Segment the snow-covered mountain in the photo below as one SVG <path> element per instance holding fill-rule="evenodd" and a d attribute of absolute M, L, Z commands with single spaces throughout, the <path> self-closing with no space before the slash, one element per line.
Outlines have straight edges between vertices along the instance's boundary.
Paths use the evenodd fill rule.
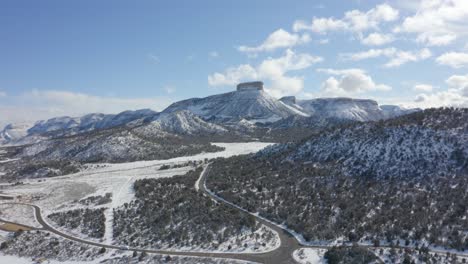
<path fill-rule="evenodd" d="M 135 129 L 137 131 L 146 131 L 146 133 L 157 133 L 159 130 L 161 133 L 167 133 L 183 135 L 199 135 L 220 134 L 228 132 L 225 128 L 219 125 L 207 122 L 203 120 L 198 116 L 187 110 L 182 110 L 174 112 L 161 114 L 158 118 L 151 122 Z"/>
<path fill-rule="evenodd" d="M 294 108 L 311 116 L 323 118 L 332 118 L 357 121 L 372 121 L 390 118 L 411 113 L 416 111 L 420 111 L 420 109 L 409 109 L 394 105 L 381 105 L 380 107 L 376 101 L 367 99 L 357 99 L 340 97 L 336 98 L 319 98 L 307 100 L 298 100 L 293 96 L 288 96 L 280 99 L 280 101 Z"/>
<path fill-rule="evenodd" d="M 28 134 L 27 130 L 31 127 L 31 123 L 18 123 L 16 124 L 9 124 L 5 126 L 3 130 L 0 131 L 0 144 L 6 143 L 12 141 L 22 138 Z"/>
<path fill-rule="evenodd" d="M 174 103 L 160 113 L 147 109 L 132 111 L 127 111 L 117 114 L 107 114 L 94 113 L 79 117 L 58 117 L 36 122 L 33 126 L 23 125 L 19 126 L 11 125 L 0 132 L 0 144 L 24 145 L 34 143 L 42 140 L 66 136 L 70 136 L 97 130 L 102 130 L 121 126 L 145 129 L 147 134 L 152 129 L 153 134 L 173 133 L 183 135 L 190 135 L 223 134 L 229 131 L 238 136 L 251 136 L 255 134 L 254 138 L 261 138 L 265 127 L 272 129 L 285 129 L 292 128 L 317 129 L 349 121 L 372 121 L 390 118 L 413 112 L 420 109 L 406 109 L 392 105 L 379 106 L 377 102 L 372 100 L 345 98 L 320 98 L 308 100 L 298 100 L 293 96 L 284 97 L 278 100 L 263 90 L 263 83 L 259 82 L 240 83 L 236 91 L 200 98 L 193 98 Z M 148 123 L 152 125 L 143 126 Z"/>
<path fill-rule="evenodd" d="M 317 98 L 319 99 L 305 100 L 301 100 L 296 103 L 308 113 L 312 115 L 319 115 L 323 117 L 332 117 L 362 121 L 378 120 L 384 118 L 383 112 L 379 107 L 377 102 L 373 100 L 369 100 L 346 98 Z"/>
<path fill-rule="evenodd" d="M 151 159 L 169 158 L 187 154 L 194 154 L 203 151 L 209 151 L 220 150 L 201 139 L 214 135 L 218 136 L 227 133 L 226 129 L 219 125 L 208 123 L 187 110 L 159 115 L 155 120 L 134 126 L 120 126 L 104 129 L 97 129 L 69 136 L 46 139 L 26 147 L 18 156 L 41 160 L 58 160 L 69 159 L 81 162 L 88 162 L 103 161 L 116 162 Z"/>
<path fill-rule="evenodd" d="M 230 122 L 243 119 L 261 123 L 272 122 L 294 115 L 308 116 L 305 113 L 278 100 L 270 95 L 260 88 L 253 87 L 248 89 L 238 89 L 237 91 L 215 95 L 203 98 L 194 98 L 181 101 L 174 103 L 162 112 L 169 113 L 182 110 L 188 110 L 206 120 L 212 120 L 218 122 Z"/>
<path fill-rule="evenodd" d="M 382 110 L 384 114 L 384 118 L 388 119 L 389 118 L 397 117 L 402 115 L 409 114 L 415 112 L 423 110 L 419 108 L 407 108 L 395 105 L 381 105 L 380 107 Z"/>
<path fill-rule="evenodd" d="M 158 113 L 149 109 L 143 109 L 134 111 L 125 111 L 118 114 L 109 114 L 93 113 L 80 117 L 71 117 L 67 116 L 51 118 L 52 119 L 38 121 L 33 124 L 28 123 L 22 124 L 11 124 L 6 126 L 4 130 L 0 132 L 0 144 L 28 144 L 53 137 L 64 136 L 68 136 L 91 131 L 98 129 L 107 129 L 124 125 L 132 127 L 152 120 L 157 117 Z"/>
<path fill-rule="evenodd" d="M 65 130 L 72 130 L 74 133 L 88 131 L 95 129 L 104 129 L 118 126 L 130 123 L 133 121 L 145 118 L 154 118 L 157 114 L 157 112 L 147 109 L 140 109 L 142 110 L 130 111 L 125 111 L 118 114 L 109 114 L 93 113 L 80 117 L 59 117 L 37 122 L 28 130 L 28 134 L 41 134 L 54 131 Z"/>

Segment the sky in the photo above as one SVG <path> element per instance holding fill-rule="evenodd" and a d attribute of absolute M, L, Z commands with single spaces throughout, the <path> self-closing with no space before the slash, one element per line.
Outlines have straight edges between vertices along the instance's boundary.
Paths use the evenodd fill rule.
<path fill-rule="evenodd" d="M 276 97 L 294 95 L 298 98 L 336 97 L 371 98 L 382 104 L 396 104 L 411 107 L 468 106 L 468 0 L 395 0 L 391 1 L 363 0 L 291 1 L 253 0 L 222 1 L 216 0 L 184 1 L 180 0 L 170 1 L 142 0 L 138 1 L 103 0 L 64 1 L 60 0 L 1 0 L 0 5 L 0 126 L 13 122 L 27 122 L 63 115 L 77 116 L 91 112 L 114 113 L 126 110 L 148 108 L 159 111 L 175 101 L 233 91 L 238 82 L 258 80 L 264 81 L 266 91 Z"/>

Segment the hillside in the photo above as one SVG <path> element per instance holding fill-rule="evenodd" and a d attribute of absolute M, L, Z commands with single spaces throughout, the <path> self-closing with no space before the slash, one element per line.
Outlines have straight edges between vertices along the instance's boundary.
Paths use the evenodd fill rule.
<path fill-rule="evenodd" d="M 432 109 L 389 120 L 365 123 L 346 124 L 312 136 L 298 143 L 275 145 L 249 157 L 235 157 L 215 162 L 206 185 L 218 195 L 252 212 L 258 212 L 261 216 L 286 226 L 303 236 L 304 240 L 313 243 L 330 243 L 338 241 L 346 241 L 377 245 L 382 244 L 389 245 L 393 244 L 437 246 L 460 250 L 468 249 L 467 191 L 468 185 L 467 154 L 468 150 L 467 127 L 468 109 Z"/>
<path fill-rule="evenodd" d="M 306 140 L 297 146 L 288 156 L 289 160 L 304 162 L 338 162 L 346 175 L 364 175 L 368 177 L 406 177 L 429 176 L 446 176 L 468 172 L 468 109 L 431 109 L 389 120 L 376 122 L 356 124 L 326 132 Z"/>
<path fill-rule="evenodd" d="M 272 122 L 289 116 L 296 115 L 306 116 L 306 114 L 283 103 L 262 90 L 247 90 L 243 91 L 237 91 L 215 95 L 203 98 L 194 98 L 174 103 L 162 112 L 167 113 L 183 110 L 188 110 L 200 116 L 206 120 L 211 120 L 219 122 L 226 122 L 244 119 L 259 123 Z"/>

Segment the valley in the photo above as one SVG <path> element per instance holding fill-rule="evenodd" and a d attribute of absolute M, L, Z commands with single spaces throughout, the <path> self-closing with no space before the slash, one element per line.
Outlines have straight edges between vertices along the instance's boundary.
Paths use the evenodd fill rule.
<path fill-rule="evenodd" d="M 375 101 L 344 98 L 321 98 L 301 101 L 291 97 L 276 99 L 267 94 L 258 84 L 253 88 L 244 88 L 225 94 L 176 102 L 160 113 L 145 110 L 111 115 L 89 115 L 79 118 L 64 117 L 38 122 L 23 132 L 18 131 L 25 126 L 7 126 L 2 133 L 4 141 L 0 154 L 0 219 L 3 223 L 0 261 L 16 255 L 17 261 L 45 259 L 49 261 L 95 263 L 159 262 L 184 263 L 334 263 L 360 261 L 355 263 L 390 263 L 404 260 L 419 263 L 452 263 L 467 258 L 467 223 L 468 117 L 467 109 L 445 108 L 421 110 L 378 105 Z"/>

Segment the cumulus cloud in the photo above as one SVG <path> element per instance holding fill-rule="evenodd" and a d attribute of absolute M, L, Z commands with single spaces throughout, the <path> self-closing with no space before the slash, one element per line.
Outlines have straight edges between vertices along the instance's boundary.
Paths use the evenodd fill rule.
<path fill-rule="evenodd" d="M 251 53 L 267 52 L 275 50 L 279 48 L 289 48 L 297 45 L 304 44 L 310 42 L 311 38 L 308 34 L 292 34 L 282 29 L 279 29 L 274 32 L 270 34 L 264 42 L 258 46 L 253 47 L 245 46 L 241 46 L 237 49 L 242 52 Z"/>
<path fill-rule="evenodd" d="M 394 39 L 393 35 L 390 34 L 386 34 L 376 33 L 375 32 L 368 35 L 368 36 L 362 39 L 361 38 L 361 43 L 365 45 L 372 46 L 379 46 L 384 45 L 390 43 L 394 41 Z"/>
<path fill-rule="evenodd" d="M 296 32 L 306 30 L 312 31 L 316 33 L 324 34 L 330 31 L 345 30 L 347 29 L 349 25 L 345 22 L 341 20 L 333 18 L 318 18 L 314 17 L 311 23 L 306 22 L 308 21 L 301 20 L 295 21 L 293 25 L 293 30 Z"/>
<path fill-rule="evenodd" d="M 395 32 L 412 33 L 417 34 L 417 41 L 432 46 L 442 46 L 450 44 L 460 37 L 468 35 L 468 1 L 464 0 L 422 0 L 416 13 L 415 14 L 404 19 L 403 23 L 394 30 Z"/>
<path fill-rule="evenodd" d="M 158 111 L 164 109 L 172 101 L 168 98 L 127 98 L 99 96 L 62 90 L 41 90 L 35 89 L 19 95 L 5 97 L 0 99 L 0 123 L 31 121 L 65 115 L 72 116 L 78 116 L 92 112 L 107 113 L 116 113 L 127 110 L 134 110 L 148 108 Z"/>
<path fill-rule="evenodd" d="M 462 68 L 460 67 L 468 66 L 468 53 L 454 52 L 447 52 L 438 57 L 437 56 L 436 62 L 442 65 L 446 65 L 455 68 Z"/>
<path fill-rule="evenodd" d="M 433 90 L 433 86 L 428 84 L 416 84 L 415 86 L 414 84 L 413 90 L 421 92 L 431 92 Z"/>
<path fill-rule="evenodd" d="M 249 64 L 243 64 L 236 67 L 232 67 L 228 68 L 222 73 L 217 72 L 213 74 L 208 76 L 208 84 L 211 86 L 233 86 L 237 84 L 241 81 L 244 80 L 254 79 L 258 79 L 257 70 Z"/>
<path fill-rule="evenodd" d="M 387 62 L 384 66 L 389 68 L 393 67 L 397 67 L 401 65 L 405 64 L 409 62 L 415 62 L 423 60 L 430 58 L 432 54 L 430 50 L 426 48 L 424 48 L 418 52 L 404 51 L 399 51 L 391 58 L 389 62 Z"/>
<path fill-rule="evenodd" d="M 446 80 L 446 82 L 449 86 L 451 88 L 456 90 L 460 94 L 463 96 L 468 97 L 468 74 L 466 75 L 453 75 Z"/>
<path fill-rule="evenodd" d="M 388 62 L 384 64 L 384 67 L 391 68 L 400 66 L 409 62 L 415 62 L 427 59 L 433 55 L 429 49 L 425 48 L 418 51 L 403 51 L 393 47 L 389 48 L 381 49 L 371 49 L 366 51 L 354 53 L 348 53 L 340 54 L 341 58 L 348 60 L 358 61 L 372 58 L 385 57 L 389 58 Z"/>
<path fill-rule="evenodd" d="M 332 96 L 351 96 L 353 95 L 371 91 L 386 91 L 391 90 L 390 86 L 383 84 L 379 84 L 375 83 L 371 77 L 364 70 L 360 69 L 346 69 L 342 70 L 330 69 L 317 69 L 318 72 L 334 75 L 330 77 L 322 83 L 321 87 L 323 95 Z"/>
<path fill-rule="evenodd" d="M 433 93 L 422 93 L 416 96 L 414 101 L 417 106 L 422 107 L 436 107 L 447 106 L 464 107 L 468 107 L 468 75 L 452 75 L 445 81 L 448 86 L 446 90 Z"/>
<path fill-rule="evenodd" d="M 387 4 L 381 4 L 365 12 L 358 10 L 347 11 L 341 19 L 337 19 L 332 17 L 324 18 L 320 18 L 314 17 L 311 22 L 300 20 L 296 21 L 293 26 L 293 30 L 297 32 L 303 30 L 307 30 L 322 34 L 332 31 L 350 31 L 360 33 L 372 29 L 378 29 L 380 24 L 383 22 L 388 22 L 397 20 L 399 16 L 399 11 Z"/>
<path fill-rule="evenodd" d="M 208 76 L 208 82 L 210 86 L 233 86 L 242 81 L 255 80 L 262 80 L 267 81 L 267 85 L 266 90 L 274 95 L 278 97 L 288 94 L 298 94 L 303 88 L 303 77 L 299 76 L 288 76 L 288 72 L 305 69 L 316 63 L 321 62 L 323 58 L 304 53 L 300 53 L 298 54 L 288 48 L 283 56 L 276 58 L 268 58 L 264 60 L 258 65 L 254 67 L 248 64 L 240 65 L 236 67 L 230 67 L 221 73 L 217 72 Z"/>
<path fill-rule="evenodd" d="M 414 100 L 415 104 L 414 105 L 422 108 L 437 107 L 451 106 L 458 107 L 468 107 L 468 98 L 460 95 L 460 94 L 451 90 L 448 90 L 430 94 L 420 94 L 416 96 Z"/>

